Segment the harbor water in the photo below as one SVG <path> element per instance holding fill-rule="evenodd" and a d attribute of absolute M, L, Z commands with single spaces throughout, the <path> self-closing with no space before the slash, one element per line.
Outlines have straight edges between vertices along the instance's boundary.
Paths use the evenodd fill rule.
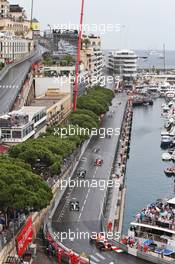
<path fill-rule="evenodd" d="M 127 192 L 126 195 L 125 212 L 124 216 L 123 233 L 126 234 L 128 229 L 129 223 L 135 219 L 135 216 L 140 209 L 144 208 L 148 204 L 156 201 L 157 199 L 166 197 L 173 193 L 174 189 L 173 178 L 167 178 L 164 173 L 164 168 L 171 166 L 171 162 L 163 162 L 161 158 L 162 153 L 166 151 L 161 150 L 160 145 L 161 136 L 160 135 L 163 125 L 163 120 L 161 116 L 161 106 L 164 100 L 159 98 L 155 100 L 153 106 L 148 106 L 138 107 L 134 108 L 134 112 L 133 121 L 131 141 L 130 152 L 130 157 L 127 164 L 126 177 Z"/>

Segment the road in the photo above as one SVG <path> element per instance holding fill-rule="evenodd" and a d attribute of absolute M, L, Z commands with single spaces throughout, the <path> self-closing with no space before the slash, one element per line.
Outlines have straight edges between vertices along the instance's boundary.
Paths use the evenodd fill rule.
<path fill-rule="evenodd" d="M 76 182 L 76 186 L 70 186 L 64 195 L 62 200 L 57 209 L 52 220 L 52 226 L 56 236 L 59 241 L 62 235 L 62 241 L 65 246 L 79 253 L 85 252 L 90 258 L 92 264 L 99 263 L 110 264 L 114 263 L 121 264 L 128 263 L 132 264 L 139 263 L 147 263 L 132 257 L 123 253 L 121 254 L 105 252 L 99 252 L 94 245 L 89 244 L 89 237 L 92 232 L 98 233 L 101 232 L 101 219 L 103 204 L 105 198 L 106 190 L 102 184 L 102 180 L 107 187 L 107 182 L 109 178 L 119 136 L 114 135 L 110 138 L 100 138 L 96 136 L 93 137 L 87 149 L 84 154 L 83 158 L 86 158 L 85 166 L 86 170 L 88 167 L 86 178 L 87 182 L 86 186 L 80 186 L 79 180 Z M 127 99 L 125 95 L 117 95 L 113 101 L 113 104 L 109 112 L 114 111 L 113 117 L 110 118 L 106 115 L 102 124 L 102 128 L 120 128 L 122 121 Z M 69 210 L 69 202 L 74 200 L 80 203 L 80 208 L 79 212 L 73 212 Z M 104 163 L 100 168 L 93 165 L 96 158 L 103 159 Z M 75 180 L 77 176 L 75 171 L 73 178 Z M 95 153 L 94 149 L 99 149 L 98 153 Z M 94 181 L 95 180 L 96 184 L 91 185 Z M 122 104 L 118 105 L 120 101 Z M 81 164 L 77 167 L 83 166 Z"/>
<path fill-rule="evenodd" d="M 10 68 L 8 72 L 0 82 L 0 114 L 8 113 L 10 110 L 16 98 L 29 71 L 32 64 L 41 58 L 44 51 L 44 49 L 43 48 L 39 46 L 37 50 L 31 58 L 24 61 L 11 68 Z"/>

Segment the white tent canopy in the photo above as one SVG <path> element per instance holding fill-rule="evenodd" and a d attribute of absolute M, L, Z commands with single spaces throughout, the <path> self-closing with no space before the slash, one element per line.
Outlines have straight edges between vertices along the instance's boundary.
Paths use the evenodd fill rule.
<path fill-rule="evenodd" d="M 167 201 L 170 205 L 171 204 L 175 205 L 175 197 Z"/>

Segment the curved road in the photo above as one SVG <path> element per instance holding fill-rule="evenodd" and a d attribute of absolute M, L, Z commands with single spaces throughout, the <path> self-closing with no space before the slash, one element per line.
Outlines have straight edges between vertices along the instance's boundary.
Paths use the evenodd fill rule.
<path fill-rule="evenodd" d="M 10 110 L 16 98 L 29 71 L 32 64 L 41 58 L 44 51 L 44 49 L 40 46 L 39 45 L 37 50 L 30 58 L 25 60 L 21 62 L 9 69 L 7 73 L 0 82 L 0 114 L 8 113 Z"/>
<path fill-rule="evenodd" d="M 76 180 L 76 186 L 71 185 L 66 191 L 60 204 L 55 212 L 52 222 L 52 226 L 54 231 L 55 237 L 60 241 L 62 235 L 62 243 L 68 248 L 72 249 L 77 252 L 80 253 L 84 252 L 89 256 L 92 264 L 100 263 L 105 264 L 124 264 L 128 263 L 132 264 L 139 263 L 148 263 L 125 254 L 118 254 L 114 252 L 99 252 L 94 245 L 89 244 L 89 237 L 92 232 L 98 233 L 101 232 L 101 219 L 103 204 L 105 198 L 106 190 L 103 186 L 107 186 L 107 182 L 110 176 L 113 161 L 118 140 L 118 136 L 113 135 L 112 138 L 100 138 L 96 136 L 93 137 L 88 147 L 83 156 L 85 159 L 83 166 L 87 171 L 85 186 L 80 184 L 80 181 Z M 115 112 L 112 118 L 105 116 L 102 126 L 104 128 L 120 128 L 127 100 L 126 96 L 122 95 L 117 95 L 113 101 L 113 104 L 110 110 Z M 80 206 L 79 212 L 73 212 L 69 210 L 69 201 L 78 201 Z M 97 158 L 103 159 L 104 163 L 101 167 L 94 166 L 94 162 Z M 75 172 L 72 179 L 77 180 L 77 173 Z M 80 163 L 77 168 L 82 167 Z M 99 148 L 98 152 L 94 151 Z M 120 101 L 122 104 L 118 105 Z"/>

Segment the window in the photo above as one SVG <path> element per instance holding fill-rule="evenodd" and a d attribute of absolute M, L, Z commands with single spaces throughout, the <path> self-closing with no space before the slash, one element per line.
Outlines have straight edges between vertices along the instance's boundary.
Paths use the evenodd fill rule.
<path fill-rule="evenodd" d="M 22 136 L 22 135 L 21 131 L 12 131 L 12 138 L 20 139 Z"/>
<path fill-rule="evenodd" d="M 2 129 L 1 132 L 1 137 L 4 138 L 11 138 L 11 130 Z"/>
<path fill-rule="evenodd" d="M 25 137 L 26 136 L 34 130 L 33 125 L 30 125 L 24 129 L 23 132 L 23 137 Z"/>

